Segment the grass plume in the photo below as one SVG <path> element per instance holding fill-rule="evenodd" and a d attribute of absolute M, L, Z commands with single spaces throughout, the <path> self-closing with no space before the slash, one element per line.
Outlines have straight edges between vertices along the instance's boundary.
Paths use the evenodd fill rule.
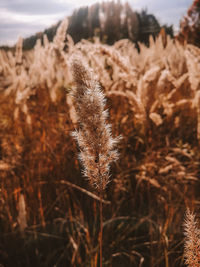
<path fill-rule="evenodd" d="M 94 73 L 90 70 L 88 66 L 83 64 L 79 58 L 72 60 L 72 69 L 74 80 L 76 83 L 76 88 L 74 88 L 72 94 L 74 99 L 74 103 L 79 123 L 79 130 L 74 133 L 75 136 L 80 148 L 80 159 L 84 167 L 84 174 L 95 188 L 99 191 L 100 197 L 100 230 L 99 235 L 100 257 L 100 267 L 102 267 L 102 249 L 103 227 L 103 216 L 102 197 L 103 191 L 106 187 L 109 181 L 109 166 L 112 161 L 116 160 L 118 156 L 117 152 L 114 148 L 117 142 L 117 139 L 113 139 L 111 135 L 111 126 L 105 122 L 109 113 L 105 109 L 104 111 L 105 101 L 104 95 L 102 92 L 98 83 L 94 77 Z"/>
<path fill-rule="evenodd" d="M 118 156 L 115 146 L 118 140 L 111 137 L 111 126 L 105 122 L 109 113 L 104 109 L 105 105 L 105 99 L 98 83 L 94 77 L 94 73 L 90 70 L 88 66 L 83 64 L 80 59 L 74 59 L 72 62 L 72 70 L 75 83 L 76 81 L 76 86 L 72 92 L 75 108 L 79 123 L 79 130 L 74 133 L 75 136 L 80 148 L 80 158 L 84 168 L 84 174 L 92 185 L 99 190 L 104 190 L 109 182 L 109 167 L 111 162 L 116 160 Z"/>
<path fill-rule="evenodd" d="M 185 233 L 185 251 L 184 249 L 185 263 L 186 263 L 188 267 L 200 267 L 200 231 L 198 227 L 198 223 L 196 219 L 194 214 L 188 209 L 187 209 L 185 221 L 184 225 Z"/>

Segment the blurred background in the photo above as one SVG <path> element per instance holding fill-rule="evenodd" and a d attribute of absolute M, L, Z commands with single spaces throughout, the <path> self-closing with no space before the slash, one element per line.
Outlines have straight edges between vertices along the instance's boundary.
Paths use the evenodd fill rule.
<path fill-rule="evenodd" d="M 80 21 L 84 19 L 84 5 L 86 13 L 86 6 L 90 7 L 99 1 L 94 0 L 82 1 L 75 1 L 62 0 L 56 1 L 52 0 L 38 1 L 14 0 L 6 1 L 8 0 L 2 0 L 0 4 L 0 45 L 14 45 L 20 36 L 24 38 L 30 37 L 32 35 L 38 34 L 49 28 L 54 24 L 56 24 L 66 16 L 71 16 L 74 10 L 81 8 L 83 9 L 81 15 L 81 9 L 79 10 Z M 135 12 L 140 13 L 144 11 L 148 14 L 152 14 L 155 18 L 160 26 L 165 25 L 172 26 L 175 33 L 178 32 L 181 18 L 185 15 L 187 10 L 193 1 L 189 0 L 173 1 L 171 0 L 167 1 L 161 0 L 136 0 L 128 2 L 130 7 L 127 9 L 131 9 Z M 98 16 L 96 12 L 93 16 L 98 20 Z M 126 3 L 126 1 L 121 1 L 122 5 Z M 101 12 L 99 16 L 103 16 L 103 12 Z M 126 16 L 125 13 L 120 16 Z"/>

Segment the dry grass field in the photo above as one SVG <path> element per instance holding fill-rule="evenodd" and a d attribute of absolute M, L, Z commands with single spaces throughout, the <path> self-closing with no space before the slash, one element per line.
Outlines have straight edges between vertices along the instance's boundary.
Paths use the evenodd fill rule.
<path fill-rule="evenodd" d="M 65 38 L 67 23 L 66 19 L 60 26 L 52 43 L 44 36 L 43 46 L 39 40 L 33 50 L 22 53 L 22 40 L 19 39 L 15 53 L 0 50 L 0 202 L 0 262 L 2 266 L 28 267 L 43 266 L 98 266 L 99 200 L 99 196 L 82 176 L 81 169 L 77 156 L 78 148 L 71 134 L 77 126 L 77 119 L 70 93 L 74 85 L 70 68 L 70 60 L 75 55 L 83 59 L 93 70 L 107 99 L 106 106 L 109 111 L 108 123 L 112 124 L 112 133 L 114 137 L 118 136 L 122 137 L 118 145 L 119 159 L 116 163 L 112 164 L 110 181 L 103 195 L 103 266 L 125 266 L 154 267 L 163 266 L 167 267 L 184 266 L 183 252 L 184 248 L 183 221 L 187 207 L 198 211 L 200 202 L 199 190 L 200 158 L 199 146 L 200 142 L 200 49 L 190 44 L 182 45 L 161 33 L 155 41 L 151 38 L 149 48 L 139 43 L 140 53 L 128 39 L 121 40 L 110 46 L 100 43 L 97 37 L 93 42 L 83 40 L 75 44 L 69 35 Z"/>

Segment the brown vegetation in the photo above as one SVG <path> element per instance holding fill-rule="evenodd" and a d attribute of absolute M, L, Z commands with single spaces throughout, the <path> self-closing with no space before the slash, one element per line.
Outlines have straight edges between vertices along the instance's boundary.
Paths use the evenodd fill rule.
<path fill-rule="evenodd" d="M 200 98 L 200 49 L 192 45 L 183 46 L 167 37 L 164 44 L 161 36 L 155 41 L 151 38 L 149 48 L 139 44 L 140 53 L 128 39 L 121 40 L 110 46 L 101 44 L 97 37 L 94 43 L 84 40 L 76 44 L 67 35 L 67 51 L 63 51 L 67 23 L 64 21 L 51 44 L 44 35 L 44 45 L 39 41 L 32 51 L 22 53 L 22 40 L 19 41 L 16 53 L 0 51 L 0 153 L 1 193 L 0 220 L 1 229 L 0 264 L 7 266 L 98 266 L 98 243 L 99 221 L 97 209 L 100 200 L 81 176 L 80 168 L 76 155 L 76 144 L 71 135 L 77 120 L 73 103 L 70 94 L 74 85 L 69 65 L 72 56 L 77 55 L 85 60 L 95 73 L 108 100 L 106 105 L 109 109 L 109 118 L 114 136 L 123 135 L 119 145 L 120 160 L 112 166 L 112 180 L 103 197 L 104 209 L 104 219 L 103 260 L 104 266 L 183 266 L 183 245 L 182 222 L 186 206 L 199 207 L 199 164 L 200 114 L 199 104 Z"/>
<path fill-rule="evenodd" d="M 186 42 L 197 46 L 200 47 L 200 0 L 194 0 L 193 3 L 187 12 L 187 15 L 182 18 L 180 25 L 180 31 L 178 35 L 178 39 L 182 42 Z"/>
<path fill-rule="evenodd" d="M 184 250 L 185 261 L 188 267 L 199 267 L 200 265 L 200 231 L 198 227 L 198 222 L 197 222 L 194 214 L 192 213 L 191 213 L 189 209 L 187 209 L 185 222 L 184 226 L 185 230 L 185 252 Z"/>
<path fill-rule="evenodd" d="M 99 236 L 100 256 L 100 267 L 102 267 L 102 247 L 103 225 L 103 216 L 102 199 L 104 190 L 105 190 L 110 178 L 110 163 L 116 160 L 118 156 L 117 151 L 113 148 L 116 146 L 117 140 L 112 138 L 110 125 L 106 124 L 107 114 L 108 112 L 104 110 L 105 104 L 105 98 L 96 79 L 94 74 L 87 64 L 83 63 L 81 58 L 72 59 L 72 72 L 76 86 L 72 91 L 72 96 L 74 100 L 74 106 L 79 124 L 79 129 L 73 133 L 76 139 L 80 149 L 80 153 L 79 156 L 84 168 L 84 175 L 89 180 L 90 184 L 98 190 L 100 197 L 100 206 L 99 210 L 100 218 L 100 232 Z"/>

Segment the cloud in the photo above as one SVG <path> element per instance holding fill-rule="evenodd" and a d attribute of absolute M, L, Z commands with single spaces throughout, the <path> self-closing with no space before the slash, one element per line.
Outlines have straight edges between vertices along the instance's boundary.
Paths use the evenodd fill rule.
<path fill-rule="evenodd" d="M 33 34 L 36 32 L 38 32 L 38 29 L 41 29 L 41 25 L 39 24 L 34 24 L 32 25 L 24 23 L 11 23 L 9 24 L 1 24 L 0 29 L 0 37 L 1 35 L 0 44 L 3 45 L 13 45 L 18 40 L 19 36 L 27 37 L 31 35 L 31 33 Z"/>
<path fill-rule="evenodd" d="M 136 10 L 140 10 L 146 8 L 148 12 L 154 14 L 160 23 L 163 24 L 173 25 L 175 30 L 177 31 L 179 27 L 179 23 L 181 19 L 186 13 L 188 9 L 191 4 L 191 0 L 167 0 L 169 1 L 163 0 L 133 0 L 131 1 L 130 1 L 132 8 Z"/>
<path fill-rule="evenodd" d="M 192 0 L 167 0 L 169 1 L 163 0 L 132 0 L 130 2 L 133 7 L 135 6 L 136 8 L 147 7 L 149 11 L 149 9 L 156 11 L 168 10 L 177 8 L 181 7 L 185 7 L 186 9 L 192 4 L 191 1 Z"/>
<path fill-rule="evenodd" d="M 73 5 L 70 3 L 62 3 L 58 1 L 52 0 L 0 0 L 0 45 L 5 44 L 13 45 L 21 35 L 24 38 L 43 30 L 58 22 L 60 20 L 71 13 L 73 9 Z"/>
<path fill-rule="evenodd" d="M 58 19 L 58 17 L 65 16 L 65 12 L 62 12 L 54 14 L 47 14 L 43 15 L 39 14 L 31 14 L 18 13 L 14 12 L 4 9 L 0 8 L 1 19 L 1 23 L 7 23 L 8 25 L 14 22 L 18 23 L 19 22 L 31 24 L 34 24 L 40 22 L 40 24 L 42 24 L 46 23 L 46 25 Z"/>
<path fill-rule="evenodd" d="M 73 4 L 69 2 L 63 2 L 51 0 L 34 0 L 30 1 L 24 0 L 1 0 L 0 7 L 12 12 L 17 13 L 31 15 L 35 14 L 40 15 L 45 14 L 43 15 L 59 13 L 64 11 L 67 13 L 70 9 L 70 12 L 73 8 Z"/>
<path fill-rule="evenodd" d="M 53 14 L 47 14 L 43 15 L 39 14 L 31 14 L 31 15 L 24 13 L 19 13 L 8 10 L 4 8 L 0 8 L 0 45 L 5 44 L 12 45 L 16 42 L 19 37 L 20 36 L 24 38 L 36 33 L 36 32 L 41 31 L 42 31 L 46 28 L 47 28 L 56 23 L 61 19 L 65 17 L 65 13 L 64 11 L 59 13 Z"/>

